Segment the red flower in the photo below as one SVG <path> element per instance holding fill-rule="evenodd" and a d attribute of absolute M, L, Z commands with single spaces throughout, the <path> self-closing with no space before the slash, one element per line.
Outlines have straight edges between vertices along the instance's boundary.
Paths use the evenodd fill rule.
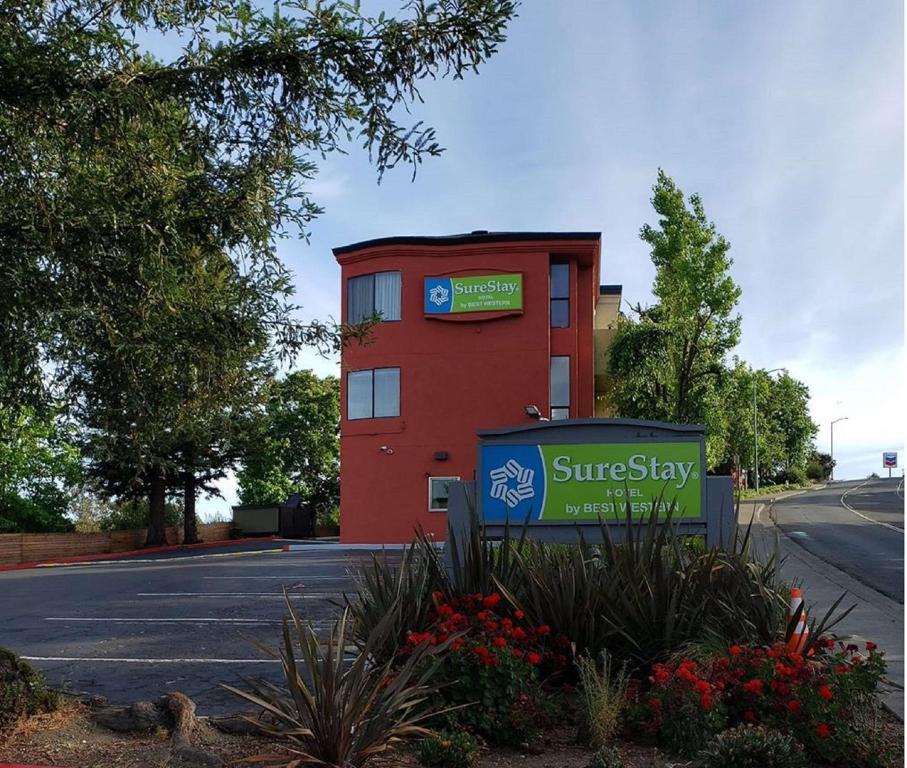
<path fill-rule="evenodd" d="M 818 690 L 819 694 L 824 700 L 829 701 L 833 698 L 833 694 L 831 690 L 828 685 L 821 685 Z"/>
<path fill-rule="evenodd" d="M 713 705 L 713 701 L 712 697 L 707 694 L 703 694 L 700 698 L 700 704 L 702 709 L 708 711 L 712 709 Z"/>
<path fill-rule="evenodd" d="M 473 649 L 473 653 L 480 658 L 484 658 L 490 655 L 490 651 L 487 647 L 483 646 L 478 646 Z"/>
<path fill-rule="evenodd" d="M 518 627 L 513 630 L 512 635 L 513 639 L 518 640 L 523 640 L 526 636 L 526 632 L 522 628 Z"/>
<path fill-rule="evenodd" d="M 544 635 L 549 634 L 551 630 L 548 625 L 540 625 L 536 630 L 537 635 Z"/>
<path fill-rule="evenodd" d="M 702 694 L 709 694 L 711 687 L 709 683 L 703 680 L 697 680 L 694 685 L 695 692 Z"/>
<path fill-rule="evenodd" d="M 831 730 L 829 726 L 825 723 L 821 723 L 816 726 L 816 731 L 817 735 L 821 738 L 828 738 L 831 734 Z"/>
<path fill-rule="evenodd" d="M 867 651 L 871 652 L 875 650 L 877 648 L 877 644 L 871 641 L 867 641 L 865 646 Z"/>
<path fill-rule="evenodd" d="M 435 591 L 431 594 L 433 599 L 436 603 L 440 603 L 443 599 L 444 597 L 443 592 L 439 591 Z"/>
<path fill-rule="evenodd" d="M 754 722 L 756 718 L 754 712 L 750 710 L 746 710 L 743 714 L 744 719 L 749 722 Z"/>
<path fill-rule="evenodd" d="M 525 615 L 524 611 L 520 610 L 517 610 L 514 614 L 514 615 L 517 620 L 521 620 L 523 619 Z"/>
<path fill-rule="evenodd" d="M 496 637 L 493 641 L 494 646 L 501 648 L 506 646 L 507 642 L 505 638 L 501 637 Z"/>
<path fill-rule="evenodd" d="M 787 704 L 787 708 L 790 713 L 794 713 L 798 712 L 801 708 L 801 704 L 798 700 L 794 699 L 795 700 L 790 700 Z"/>
<path fill-rule="evenodd" d="M 542 657 L 537 653 L 533 652 L 529 652 L 526 657 L 529 663 L 535 666 L 539 665 L 542 661 Z"/>
<path fill-rule="evenodd" d="M 449 616 L 453 614 L 453 609 L 449 604 L 443 604 L 438 607 L 437 611 L 440 616 Z"/>
<path fill-rule="evenodd" d="M 763 693 L 764 685 L 762 681 L 758 679 L 753 679 L 743 685 L 743 689 L 748 693 L 755 695 L 760 695 Z"/>
<path fill-rule="evenodd" d="M 484 598 L 482 601 L 483 606 L 487 608 L 494 608 L 500 601 L 502 599 L 500 594 L 496 593 L 492 593 L 492 594 Z"/>
<path fill-rule="evenodd" d="M 743 652 L 743 647 L 736 645 L 732 645 L 729 649 L 729 653 L 734 656 L 739 655 Z"/>
<path fill-rule="evenodd" d="M 654 711 L 657 711 L 661 709 L 663 703 L 661 699 L 655 698 L 651 698 L 648 702 L 648 707 Z"/>

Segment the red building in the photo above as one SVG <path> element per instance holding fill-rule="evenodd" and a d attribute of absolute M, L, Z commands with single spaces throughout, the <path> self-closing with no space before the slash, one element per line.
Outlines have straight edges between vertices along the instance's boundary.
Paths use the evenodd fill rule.
<path fill-rule="evenodd" d="M 524 423 L 536 418 L 579 418 L 609 414 L 600 394 L 607 353 L 620 302 L 620 286 L 599 286 L 600 233 L 471 233 L 466 236 L 382 238 L 333 249 L 342 270 L 344 321 L 353 323 L 381 315 L 366 344 L 350 343 L 342 352 L 341 421 L 341 541 L 345 543 L 393 543 L 410 541 L 417 525 L 441 540 L 446 536 L 447 482 L 474 477 L 477 430 Z"/>

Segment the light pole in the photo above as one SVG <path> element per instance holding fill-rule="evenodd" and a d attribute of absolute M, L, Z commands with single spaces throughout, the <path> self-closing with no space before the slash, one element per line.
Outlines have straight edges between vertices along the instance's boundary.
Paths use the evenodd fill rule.
<path fill-rule="evenodd" d="M 755 490 L 758 495 L 759 489 L 758 454 L 758 428 L 757 405 L 757 393 L 756 388 L 757 378 L 755 370 L 753 376 L 753 405 L 754 427 L 754 462 L 755 484 Z M 779 371 L 787 372 L 787 368 L 775 368 L 764 372 L 767 375 Z"/>
<path fill-rule="evenodd" d="M 830 481 L 833 482 L 834 480 L 834 424 L 844 420 L 846 420 L 850 417 L 841 417 L 837 419 L 832 421 L 830 425 L 831 433 L 831 468 Z"/>

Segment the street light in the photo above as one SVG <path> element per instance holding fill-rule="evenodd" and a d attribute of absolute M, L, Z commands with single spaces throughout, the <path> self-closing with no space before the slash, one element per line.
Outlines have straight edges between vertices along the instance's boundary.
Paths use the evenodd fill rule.
<path fill-rule="evenodd" d="M 758 454 L 758 420 L 757 413 L 756 372 L 754 372 L 753 379 L 753 403 L 754 425 L 754 461 L 755 483 L 755 490 L 758 495 L 759 489 Z M 787 372 L 787 368 L 776 368 L 763 372 L 767 375 L 779 371 Z"/>
<path fill-rule="evenodd" d="M 841 417 L 837 419 L 832 421 L 830 425 L 831 429 L 831 468 L 830 481 L 833 482 L 834 480 L 834 424 L 844 420 L 846 420 L 850 417 Z"/>

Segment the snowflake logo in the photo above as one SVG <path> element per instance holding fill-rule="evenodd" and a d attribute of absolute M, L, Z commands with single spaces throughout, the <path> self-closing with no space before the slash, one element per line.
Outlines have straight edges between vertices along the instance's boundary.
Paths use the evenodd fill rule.
<path fill-rule="evenodd" d="M 437 306 L 442 306 L 449 301 L 449 290 L 442 285 L 437 285 L 429 290 L 429 300 Z"/>
<path fill-rule="evenodd" d="M 534 497 L 535 493 L 533 486 L 534 470 L 523 468 L 515 459 L 510 459 L 503 466 L 490 471 L 489 476 L 492 482 L 490 492 L 491 498 L 503 500 L 509 509 L 515 508 L 520 502 Z"/>

